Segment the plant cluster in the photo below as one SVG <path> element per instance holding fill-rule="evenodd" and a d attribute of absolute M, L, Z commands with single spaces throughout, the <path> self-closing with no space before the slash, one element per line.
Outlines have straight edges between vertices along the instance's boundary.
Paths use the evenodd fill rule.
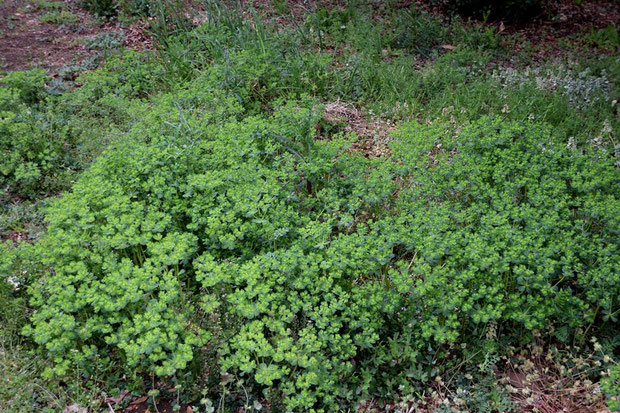
<path fill-rule="evenodd" d="M 554 327 L 570 336 L 581 326 L 617 327 L 619 253 L 615 237 L 619 228 L 618 171 L 603 153 L 579 154 L 557 142 L 546 127 L 483 118 L 449 139 L 436 127 L 404 126 L 393 148 L 396 162 L 373 161 L 345 151 L 348 139 L 314 140 L 314 130 L 319 116 L 309 103 L 290 102 L 270 116 L 233 120 L 241 113 L 236 103 L 203 80 L 199 83 L 206 94 L 191 111 L 169 116 L 158 113 L 105 153 L 82 176 L 71 192 L 56 202 L 48 212 L 49 227 L 36 252 L 43 268 L 39 283 L 33 284 L 34 325 L 25 331 L 56 361 L 48 374 L 64 375 L 76 366 L 88 373 L 96 363 L 120 363 L 131 371 L 173 377 L 192 369 L 203 346 L 217 345 L 219 369 L 246 378 L 253 387 L 267 390 L 270 402 L 294 410 L 331 409 L 370 398 L 409 394 L 429 378 L 428 349 L 436 349 L 435 357 L 446 357 L 455 343 L 469 343 L 492 323 L 512 342 L 527 341 L 531 330 Z"/>
<path fill-rule="evenodd" d="M 65 10 L 57 11 L 59 10 L 52 10 L 39 17 L 39 19 L 41 22 L 54 24 L 66 26 L 71 26 L 76 24 L 78 17 L 69 11 Z"/>
<path fill-rule="evenodd" d="M 119 55 L 110 55 L 104 68 L 78 76 L 76 82 L 82 86 L 78 89 L 67 91 L 67 84 L 54 84 L 43 69 L 12 72 L 0 79 L 0 192 L 0 208 L 8 203 L 4 196 L 20 199 L 33 199 L 42 195 L 52 195 L 68 188 L 76 174 L 82 170 L 102 149 L 113 134 L 122 132 L 142 104 L 141 99 L 153 90 L 158 71 L 144 56 L 132 51 Z"/>
<path fill-rule="evenodd" d="M 0 163 L 0 188 L 4 191 L 24 197 L 36 194 L 40 189 L 53 187 L 56 180 L 60 180 L 65 168 L 62 167 L 63 158 L 66 152 L 64 142 L 49 137 L 41 136 L 38 125 L 37 113 L 29 108 L 39 105 L 46 94 L 45 83 L 47 77 L 44 70 L 35 70 L 25 72 L 14 72 L 1 79 L 3 86 L 0 90 L 0 150 L 2 156 Z"/>
<path fill-rule="evenodd" d="M 524 71 L 518 71 L 509 68 L 495 73 L 494 77 L 500 81 L 505 88 L 511 88 L 533 82 L 536 89 L 557 93 L 566 96 L 571 104 L 580 107 L 587 107 L 600 101 L 607 103 L 612 100 L 611 95 L 612 91 L 608 73 L 603 69 L 599 76 L 594 75 L 589 67 L 579 72 L 559 63 L 555 65 L 553 69 L 529 68 Z"/>
<path fill-rule="evenodd" d="M 602 381 L 602 389 L 606 394 L 609 399 L 608 405 L 611 411 L 620 411 L 620 365 L 618 363 L 608 371 L 608 375 Z"/>

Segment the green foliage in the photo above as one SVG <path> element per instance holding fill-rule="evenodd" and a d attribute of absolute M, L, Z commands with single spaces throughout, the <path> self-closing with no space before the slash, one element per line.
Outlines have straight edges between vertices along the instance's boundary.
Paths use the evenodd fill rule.
<path fill-rule="evenodd" d="M 159 2 L 151 0 L 118 0 L 119 4 L 119 9 L 124 13 L 130 16 L 149 16 L 153 15 L 154 4 Z"/>
<path fill-rule="evenodd" d="M 18 235 L 25 240 L 35 241 L 43 231 L 44 227 L 43 216 L 42 210 L 46 202 L 44 200 L 37 202 L 32 202 L 11 200 L 7 193 L 0 196 L 0 236 L 5 237 L 11 234 Z"/>
<path fill-rule="evenodd" d="M 100 16 L 108 18 L 116 15 L 118 11 L 118 0 L 83 0 L 82 4 L 85 8 L 94 13 Z"/>
<path fill-rule="evenodd" d="M 30 343 L 25 343 L 19 331 L 28 323 L 28 310 L 26 295 L 26 281 L 36 265 L 36 258 L 29 253 L 33 250 L 28 244 L 14 245 L 11 241 L 0 242 L 0 375 L 4 378 L 0 382 L 0 410 L 9 412 L 24 413 L 35 411 L 47 412 L 62 411 L 71 404 L 71 400 L 80 399 L 80 403 L 92 403 L 94 408 L 98 403 L 93 397 L 93 393 L 86 394 L 77 386 L 78 380 L 70 384 L 68 389 L 64 389 L 55 382 L 46 382 L 39 377 L 40 372 L 48 363 L 46 359 L 33 352 Z"/>
<path fill-rule="evenodd" d="M 0 84 L 8 89 L 3 89 L 0 103 L 3 110 L 9 109 L 11 106 L 21 102 L 28 104 L 34 104 L 39 102 L 46 93 L 45 86 L 48 77 L 44 69 L 30 69 L 32 70 L 11 72 L 0 79 Z M 11 95 L 17 95 L 18 99 L 11 98 Z"/>
<path fill-rule="evenodd" d="M 50 364 L 46 358 L 32 353 L 31 342 L 25 341 L 19 332 L 26 321 L 30 309 L 25 298 L 26 286 L 40 270 L 37 257 L 30 254 L 28 244 L 23 243 L 16 249 L 6 238 L 32 242 L 38 238 L 45 228 L 41 212 L 47 202 L 42 197 L 53 195 L 69 188 L 74 178 L 102 149 L 113 136 L 122 134 L 123 125 L 129 122 L 131 110 L 139 105 L 137 98 L 152 92 L 151 79 L 158 71 L 149 69 L 145 56 L 127 55 L 108 58 L 109 66 L 80 78 L 81 88 L 67 91 L 66 86 L 49 80 L 44 70 L 34 70 L 10 73 L 0 80 L 0 178 L 0 343 L 0 410 L 15 412 L 42 411 L 63 411 L 74 403 L 96 409 L 99 402 L 96 376 L 93 382 L 85 383 L 77 373 L 67 384 L 41 379 L 40 374 Z M 105 375 L 107 384 L 113 386 L 116 371 Z M 15 393 L 16 387 L 24 390 Z"/>
<path fill-rule="evenodd" d="M 53 10 L 46 13 L 38 19 L 42 22 L 55 24 L 62 25 L 74 25 L 77 21 L 77 16 L 69 11 L 63 10 L 59 11 L 57 10 Z"/>
<path fill-rule="evenodd" d="M 395 149 L 408 171 L 415 171 L 415 184 L 398 197 L 404 211 L 410 211 L 409 240 L 416 258 L 411 272 L 422 277 L 411 295 L 428 321 L 422 328 L 422 334 L 439 342 L 452 341 L 460 334 L 494 320 L 502 320 L 506 327 L 523 333 L 553 324 L 574 327 L 592 322 L 602 314 L 602 321 L 613 323 L 617 321 L 619 288 L 617 272 L 620 267 L 617 238 L 620 222 L 617 217 L 620 204 L 617 182 L 619 177 L 613 158 L 604 152 L 595 150 L 582 154 L 553 137 L 547 128 L 483 119 L 450 139 L 442 138 L 441 132 L 424 132 L 414 126 L 399 133 L 401 143 Z"/>
<path fill-rule="evenodd" d="M 15 293 L 15 289 L 23 279 L 16 278 L 14 271 L 18 258 L 16 250 L 10 241 L 0 243 L 0 304 L 2 304 L 0 312 L 0 319 L 3 327 L 0 332 L 3 343 L 8 343 L 12 335 L 16 333 L 22 327 L 26 320 L 25 314 L 22 310 L 24 306 L 23 297 L 14 297 Z"/>
<path fill-rule="evenodd" d="M 608 406 L 611 411 L 614 412 L 620 411 L 620 364 L 615 364 L 608 372 L 607 377 L 603 378 L 601 383 L 601 387 L 603 391 L 607 395 L 608 399 Z"/>
<path fill-rule="evenodd" d="M 41 134 L 37 113 L 32 111 L 28 105 L 37 103 L 43 97 L 45 77 L 42 71 L 33 72 L 14 72 L 1 80 L 3 84 L 10 86 L 1 92 L 4 98 L 2 103 L 3 109 L 0 113 L 0 151 L 3 155 L 0 161 L 0 185 L 5 191 L 26 197 L 31 196 L 42 190 L 55 191 L 56 181 L 62 181 L 65 171 L 58 167 L 63 163 L 63 157 L 66 152 L 65 142 L 55 140 L 53 136 L 46 136 Z M 32 84 L 27 83 L 32 79 Z"/>
<path fill-rule="evenodd" d="M 96 343 L 101 346 L 106 344 L 100 334 L 104 334 L 107 343 L 123 349 L 128 366 L 147 365 L 159 374 L 167 375 L 186 365 L 192 354 L 192 347 L 204 341 L 204 333 L 195 334 L 187 330 L 184 321 L 191 312 L 190 307 L 177 314 L 173 305 L 185 305 L 178 291 L 179 281 L 184 271 L 182 266 L 197 240 L 181 232 L 163 237 L 167 245 L 157 243 L 168 224 L 166 215 L 154 210 L 141 225 L 132 214 L 140 213 L 130 195 L 121 195 L 119 183 L 104 184 L 112 165 L 125 162 L 127 150 L 138 151 L 129 161 L 136 162 L 135 166 L 118 164 L 119 168 L 134 171 L 138 175 L 124 174 L 123 185 L 129 185 L 142 175 L 140 164 L 157 171 L 159 163 L 171 156 L 198 155 L 192 148 L 192 137 L 187 135 L 183 150 L 160 151 L 167 143 L 160 133 L 164 132 L 159 121 L 152 130 L 147 123 L 135 133 L 144 133 L 157 144 L 149 148 L 140 146 L 129 138 L 114 152 L 115 156 L 104 157 L 87 172 L 82 184 L 77 183 L 72 193 L 64 198 L 71 206 L 67 216 L 74 216 L 85 222 L 104 219 L 111 225 L 108 230 L 98 224 L 101 252 L 108 249 L 112 253 L 97 264 L 85 257 L 83 269 L 77 269 L 74 254 L 55 256 L 62 251 L 51 245 L 62 241 L 53 237 L 46 238 L 50 243 L 48 260 L 65 259 L 65 265 L 54 265 L 58 277 L 51 277 L 47 288 L 61 288 L 70 295 L 61 294 L 52 306 L 67 306 L 64 319 L 47 321 L 51 313 L 44 311 L 37 318 L 41 324 L 35 341 L 43 343 L 55 338 L 47 347 L 53 355 L 61 354 L 73 347 L 72 339 L 88 342 L 76 353 L 69 352 L 70 359 L 84 362 L 96 356 L 105 359 L 107 354 L 94 352 Z M 155 120 L 162 116 L 168 120 L 168 133 L 185 134 L 187 123 L 181 108 L 171 103 L 160 105 L 161 111 L 153 111 L 150 119 Z M 74 280 L 91 291 L 81 289 L 79 295 L 86 293 L 91 301 L 88 312 L 83 308 L 88 303 L 76 307 L 71 298 L 71 287 L 65 288 L 54 282 L 77 270 L 81 274 Z M 161 196 L 160 190 L 169 191 L 163 187 L 148 189 L 152 185 L 161 185 L 187 168 L 198 167 L 179 160 L 182 170 L 174 172 L 162 181 L 154 176 L 155 180 L 146 184 L 144 190 L 153 192 L 154 197 Z M 203 97 L 208 104 L 200 109 L 198 114 L 218 106 L 213 115 L 224 109 L 226 102 L 211 93 Z M 61 206 L 58 217 L 48 216 L 50 224 L 49 234 L 56 232 L 56 223 L 65 222 Z M 121 289 L 122 281 L 134 280 L 135 288 L 122 294 L 112 286 L 115 282 Z M 100 205 L 76 204 L 74 198 L 89 199 L 94 196 L 102 201 Z M 136 240 L 130 241 L 131 233 L 122 227 L 130 222 L 125 220 L 132 220 L 137 226 Z M 92 264 L 110 274 L 102 279 L 91 278 Z M 66 373 L 68 359 L 58 358 L 55 372 Z M 139 235 L 139 227 L 154 231 L 151 236 Z M 113 331 L 109 329 L 123 320 L 123 314 L 126 318 L 125 324 Z M 143 267 L 132 269 L 134 260 L 144 263 Z M 84 313 L 83 325 L 73 318 Z M 143 259 L 155 251 L 159 258 Z M 86 223 L 86 227 L 74 226 L 77 232 L 92 226 Z M 92 319 L 88 313 L 93 311 L 102 313 Z M 125 209 L 127 214 L 123 219 L 118 208 Z M 111 288 L 107 292 L 97 290 L 106 285 Z M 43 304 L 43 297 L 38 296 L 34 301 Z M 79 329 L 72 332 L 67 323 Z M 167 354 L 174 354 L 173 360 L 167 360 Z M 188 249 L 178 244 L 183 239 Z M 81 254 L 77 245 L 73 253 Z M 110 221 L 115 216 L 120 220 L 115 222 Z M 170 113 L 176 113 L 177 117 L 170 118 Z M 195 128 L 204 123 L 192 124 Z M 234 102 L 228 104 L 234 110 Z M 93 240 L 99 236 L 93 232 Z M 91 344 L 90 336 L 96 339 Z M 147 243 L 153 235 L 153 242 Z"/>
<path fill-rule="evenodd" d="M 34 7 L 39 10 L 55 10 L 57 11 L 66 10 L 67 6 L 67 4 L 61 1 L 36 0 L 32 2 L 33 7 Z"/>
<path fill-rule="evenodd" d="M 320 115 L 308 104 L 287 103 L 270 118 L 255 117 L 240 121 L 231 120 L 240 113 L 234 97 L 228 97 L 203 79 L 186 89 L 195 95 L 198 84 L 207 93 L 184 110 L 170 112 L 167 101 L 123 141 L 106 152 L 48 212 L 49 230 L 36 249 L 43 268 L 52 268 L 33 289 L 33 327 L 26 330 L 56 362 L 48 374 L 65 375 L 74 367 L 91 372 L 94 361 L 119 362 L 132 371 L 175 377 L 196 363 L 200 346 L 219 343 L 219 368 L 251 379 L 254 388 L 270 388 L 273 400 L 295 410 L 325 409 L 402 389 L 411 391 L 428 377 L 424 349 L 470 339 L 472 333 L 495 321 L 518 341 L 531 329 L 565 325 L 574 328 L 594 321 L 615 323 L 620 290 L 614 270 L 619 268 L 616 236 L 618 229 L 617 171 L 604 153 L 577 154 L 556 141 L 544 127 L 484 119 L 463 130 L 454 140 L 443 138 L 441 129 L 409 126 L 398 132 L 394 151 L 398 163 L 377 162 L 343 152 L 348 140 L 316 141 L 313 134 Z M 224 111 L 199 110 L 201 101 Z M 394 200 L 397 175 L 404 182 Z"/>
<path fill-rule="evenodd" d="M 96 15 L 106 18 L 116 17 L 117 15 L 122 14 L 129 16 L 148 16 L 152 14 L 152 9 L 158 4 L 166 3 L 159 0 L 82 0 L 83 7 L 84 7 Z"/>
<path fill-rule="evenodd" d="M 405 49 L 413 51 L 423 56 L 429 56 L 431 51 L 447 40 L 448 34 L 448 30 L 439 20 L 416 8 L 412 7 L 408 12 L 399 14 L 395 23 L 397 30 L 389 45 L 396 49 Z"/>
<path fill-rule="evenodd" d="M 212 19 L 203 25 L 190 32 L 174 29 L 183 24 L 180 22 L 171 28 L 164 27 L 158 28 L 162 33 L 163 38 L 160 42 L 158 52 L 158 62 L 163 66 L 165 83 L 168 87 L 178 84 L 179 79 L 190 80 L 215 63 L 222 77 L 222 86 L 228 89 L 234 89 L 242 85 L 252 87 L 251 99 L 259 106 L 284 96 L 308 94 L 315 96 L 327 96 L 330 77 L 329 69 L 332 59 L 328 56 L 322 56 L 302 50 L 298 39 L 290 35 L 283 35 L 276 32 L 274 27 L 267 26 L 257 18 L 253 25 L 231 12 L 215 10 Z M 163 36 L 167 32 L 172 32 L 172 36 Z"/>
<path fill-rule="evenodd" d="M 68 95 L 64 98 L 72 105 L 83 105 L 88 101 L 94 104 L 93 112 L 99 116 L 103 113 L 112 114 L 112 110 L 119 116 L 129 111 L 122 106 L 128 103 L 112 104 L 114 100 L 122 100 L 140 98 L 144 98 L 155 91 L 161 76 L 162 68 L 151 60 L 151 56 L 147 54 L 141 54 L 130 49 L 119 54 L 111 56 L 104 67 L 98 70 L 82 74 L 76 81 L 82 86 L 73 93 Z M 110 106 L 119 106 L 113 110 Z"/>
<path fill-rule="evenodd" d="M 416 337 L 413 347 L 423 354 L 438 346 L 448 351 L 455 343 L 480 345 L 476 337 L 483 335 L 490 325 L 499 326 L 504 339 L 517 343 L 530 340 L 529 330 L 559 328 L 572 334 L 587 325 L 586 332 L 594 325 L 613 335 L 617 331 L 618 297 L 618 215 L 617 171 L 613 158 L 604 152 L 579 153 L 554 138 L 546 127 L 483 119 L 452 137 L 442 125 L 430 128 L 413 125 L 397 132 L 394 157 L 402 163 L 405 184 L 391 209 L 399 214 L 376 224 L 389 233 L 394 255 L 386 272 L 393 286 L 406 296 L 398 305 L 390 334 L 401 338 L 395 342 L 408 343 L 403 337 Z M 374 388 L 385 390 L 389 382 L 398 383 L 400 366 L 392 364 L 382 384 L 379 371 L 373 371 Z M 371 356 L 375 362 L 381 359 L 381 346 L 377 345 Z M 410 370 L 404 377 L 424 377 Z M 412 362 L 424 371 L 424 363 L 419 359 Z M 480 366 L 487 365 L 487 354 L 493 356 L 494 350 L 486 354 Z M 475 354 L 458 356 L 471 361 Z M 406 361 L 403 367 L 413 369 Z M 399 385 L 408 388 L 406 382 Z"/>
<path fill-rule="evenodd" d="M 416 117 L 430 120 L 447 115 L 460 122 L 490 114 L 521 121 L 533 117 L 560 129 L 559 133 L 574 137 L 580 144 L 599 133 L 606 119 L 616 122 L 612 102 L 616 87 L 613 80 L 619 64 L 610 60 L 598 63 L 595 78 L 579 67 L 570 66 L 562 73 L 550 75 L 542 82 L 552 87 L 539 88 L 538 77 L 547 75 L 530 71 L 516 82 L 505 82 L 503 73 L 508 70 L 493 62 L 507 57 L 512 39 L 500 36 L 492 29 L 456 21 L 448 27 L 418 8 L 398 12 L 387 7 L 385 19 L 370 19 L 362 6 L 319 10 L 309 16 L 305 24 L 293 30 L 279 29 L 263 22 L 256 15 L 251 22 L 238 12 L 221 7 L 215 3 L 210 5 L 208 22 L 189 32 L 182 31 L 164 41 L 158 53 L 163 70 L 162 79 L 167 86 L 178 84 L 178 79 L 192 79 L 214 62 L 225 70 L 227 87 L 234 86 L 234 82 L 249 81 L 255 86 L 251 97 L 257 108 L 268 107 L 270 101 L 289 94 L 309 93 L 320 99 L 353 101 L 380 116 L 399 120 Z M 411 53 L 432 59 L 422 67 L 412 64 Z M 329 52 L 319 53 L 312 52 L 317 44 Z M 498 72 L 498 76 L 488 76 L 489 72 Z"/>
<path fill-rule="evenodd" d="M 58 96 L 44 85 L 48 79 L 44 71 L 38 69 L 22 72 L 12 72 L 1 79 L 0 102 L 0 190 L 21 198 L 32 199 L 38 196 L 53 194 L 68 188 L 75 174 L 80 171 L 101 151 L 110 135 L 117 133 L 131 121 L 133 110 L 139 110 L 140 99 L 153 91 L 158 73 L 157 66 L 149 65 L 146 56 L 131 52 L 110 57 L 104 68 L 83 75 L 76 80 L 83 86 L 75 90 Z"/>
<path fill-rule="evenodd" d="M 617 51 L 620 46 L 620 37 L 617 30 L 616 26 L 612 25 L 607 26 L 607 27 L 597 30 L 592 29 L 585 37 L 586 42 L 597 47 L 602 49 L 606 49 L 612 51 Z"/>
<path fill-rule="evenodd" d="M 65 205 L 57 205 L 48 216 L 50 226 L 40 252 L 50 251 L 42 261 L 54 264 L 54 273 L 45 278 L 44 286 L 35 290 L 33 303 L 38 307 L 33 333 L 35 341 L 45 346 L 56 361 L 54 373 L 65 374 L 70 361 L 87 369 L 93 357 L 121 357 L 127 366 L 168 376 L 185 367 L 192 357 L 193 350 L 206 339 L 208 332 L 189 319 L 196 309 L 190 298 L 205 276 L 195 274 L 192 267 L 215 257 L 219 259 L 269 248 L 275 248 L 299 232 L 292 226 L 303 217 L 292 209 L 296 183 L 279 182 L 279 178 L 294 173 L 291 162 L 295 144 L 286 145 L 288 152 L 278 155 L 278 138 L 269 139 L 270 135 L 292 137 L 285 134 L 292 126 L 284 116 L 272 130 L 261 120 L 207 127 L 200 135 L 152 136 L 149 145 L 138 145 L 136 141 L 110 151 L 96 162 L 75 187 L 73 193 L 63 198 Z M 87 237 L 95 248 L 91 254 L 83 255 L 80 237 Z M 260 383 L 268 383 L 277 377 L 277 371 L 272 373 L 262 372 L 255 379 Z M 76 242 L 73 249 L 59 248 L 66 240 L 64 233 Z M 312 112 L 303 111 L 291 120 L 300 121 Z M 86 225 L 66 225 L 68 216 Z M 205 124 L 204 118 L 182 120 L 191 123 Z M 137 186 L 145 172 L 152 177 Z M 124 174 L 109 173 L 117 168 L 125 170 Z M 205 307 L 209 302 L 206 296 L 200 299 Z M 199 252 L 209 244 L 208 254 Z M 130 148 L 136 156 L 125 156 Z M 100 199 L 100 204 L 90 204 L 93 199 Z M 316 236 L 329 233 L 322 229 Z M 123 188 L 135 194 L 123 194 Z M 144 192 L 139 197 L 135 191 L 139 189 Z M 211 288 L 213 281 L 203 280 Z M 105 351 L 111 347 L 122 351 Z M 200 254 L 204 257 L 191 264 Z M 245 179 L 253 175 L 257 181 Z M 76 348 L 76 340 L 84 343 Z M 76 203 L 79 198 L 87 202 Z M 320 225 L 310 233 L 321 229 Z"/>

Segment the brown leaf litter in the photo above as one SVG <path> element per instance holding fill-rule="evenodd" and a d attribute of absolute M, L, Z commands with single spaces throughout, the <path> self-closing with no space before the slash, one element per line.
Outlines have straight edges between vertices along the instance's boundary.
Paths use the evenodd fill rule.
<path fill-rule="evenodd" d="M 323 119 L 327 122 L 335 124 L 344 123 L 343 130 L 346 133 L 354 133 L 359 139 L 352 144 L 352 150 L 362 152 L 366 157 L 373 158 L 390 155 L 390 149 L 388 145 L 390 140 L 390 132 L 394 131 L 395 125 L 383 119 L 366 116 L 351 104 L 348 104 L 338 101 L 327 103 L 324 107 L 324 115 Z"/>

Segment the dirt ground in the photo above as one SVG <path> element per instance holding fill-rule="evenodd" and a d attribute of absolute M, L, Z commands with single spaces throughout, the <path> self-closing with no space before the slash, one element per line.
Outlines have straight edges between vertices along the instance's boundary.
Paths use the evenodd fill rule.
<path fill-rule="evenodd" d="M 79 39 L 96 33 L 95 27 L 91 24 L 89 16 L 84 12 L 72 12 L 79 18 L 76 22 L 79 27 L 42 22 L 38 19 L 45 14 L 44 10 L 39 10 L 32 4 L 18 0 L 6 0 L 0 4 L 0 68 L 4 71 L 18 70 L 38 66 L 50 68 L 64 66 L 79 58 L 84 51 Z"/>
<path fill-rule="evenodd" d="M 124 46 L 138 49 L 149 48 L 152 44 L 146 32 L 147 22 L 138 23 L 125 27 L 113 22 L 106 22 L 96 18 L 80 7 L 77 0 L 64 0 L 64 12 L 75 16 L 75 21 L 56 23 L 45 22 L 40 19 L 54 10 L 42 7 L 43 1 L 27 0 L 0 0 L 0 72 L 22 70 L 34 67 L 43 67 L 54 73 L 64 66 L 79 63 L 92 54 L 84 41 L 98 34 L 107 33 L 118 35 L 123 41 Z"/>

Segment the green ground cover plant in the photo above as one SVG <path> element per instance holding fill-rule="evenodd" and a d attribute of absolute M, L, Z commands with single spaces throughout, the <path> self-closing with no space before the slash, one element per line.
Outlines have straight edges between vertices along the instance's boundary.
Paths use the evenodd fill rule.
<path fill-rule="evenodd" d="M 0 339 L 0 372 L 11 380 L 0 385 L 0 408 L 10 411 L 62 411 L 72 404 L 96 410 L 126 407 L 102 402 L 127 390 L 155 402 L 165 397 L 209 411 L 381 411 L 434 406 L 436 411 L 519 411 L 520 405 L 500 375 L 519 359 L 528 373 L 537 370 L 519 358 L 522 353 L 543 354 L 590 382 L 614 410 L 617 406 L 620 293 L 620 203 L 617 102 L 619 65 L 615 56 L 579 56 L 533 64 L 509 51 L 518 38 L 502 38 L 494 29 L 455 18 L 449 25 L 422 9 L 386 6 L 378 17 L 358 3 L 342 8 L 319 8 L 281 29 L 216 2 L 205 3 L 208 20 L 196 27 L 179 11 L 152 23 L 156 50 L 115 52 L 114 38 L 93 39 L 93 43 L 114 44 L 102 67 L 58 82 L 39 68 L 0 77 Z M 381 158 L 365 152 L 359 144 L 371 140 L 326 115 L 331 101 L 358 107 L 366 120 L 378 118 L 395 124 Z M 590 34 L 591 41 L 608 48 L 612 33 Z M 14 396 L 10 386 L 27 386 L 31 391 Z"/>
<path fill-rule="evenodd" d="M 442 129 L 408 126 L 398 133 L 393 165 L 343 153 L 347 139 L 316 143 L 312 135 L 318 116 L 311 107 L 301 108 L 296 101 L 278 110 L 273 117 L 213 123 L 209 110 L 181 120 L 184 127 L 151 136 L 140 127 L 135 138 L 107 151 L 48 212 L 49 229 L 34 250 L 44 268 L 54 268 L 33 289 L 34 325 L 25 330 L 55 361 L 47 375 L 63 375 L 76 366 L 87 375 L 100 363 L 120 363 L 129 371 L 169 377 L 186 371 L 208 340 L 221 344 L 218 362 L 222 369 L 247 378 L 249 386 L 269 389 L 273 401 L 294 410 L 332 409 L 380 395 L 391 385 L 405 393 L 425 382 L 415 376 L 427 347 L 469 344 L 493 322 L 508 343 L 528 342 L 529 330 L 555 328 L 560 339 L 568 340 L 579 325 L 615 330 L 618 310 L 618 245 L 613 241 L 618 228 L 617 168 L 605 152 L 580 153 L 555 140 L 546 127 L 485 118 L 465 128 L 456 138 L 444 139 Z M 224 117 L 239 114 L 234 99 L 211 97 Z"/>
<path fill-rule="evenodd" d="M 39 18 L 40 21 L 47 23 L 69 26 L 71 25 L 75 25 L 78 19 L 78 17 L 72 13 L 68 11 L 63 10 L 61 11 L 53 10 L 46 13 Z"/>
<path fill-rule="evenodd" d="M 70 187 L 73 178 L 100 152 L 106 141 L 106 135 L 120 132 L 131 121 L 133 107 L 138 110 L 140 94 L 144 95 L 145 79 L 152 75 L 146 66 L 135 68 L 132 73 L 120 73 L 114 71 L 141 59 L 130 53 L 121 57 L 111 58 L 106 69 L 84 75 L 77 80 L 84 86 L 69 93 L 62 93 L 45 85 L 50 80 L 44 71 L 39 69 L 21 72 L 14 72 L 2 78 L 2 98 L 0 102 L 2 113 L 0 132 L 0 145 L 3 155 L 0 174 L 0 185 L 3 192 L 26 199 L 32 199 L 45 194 L 54 194 Z"/>

